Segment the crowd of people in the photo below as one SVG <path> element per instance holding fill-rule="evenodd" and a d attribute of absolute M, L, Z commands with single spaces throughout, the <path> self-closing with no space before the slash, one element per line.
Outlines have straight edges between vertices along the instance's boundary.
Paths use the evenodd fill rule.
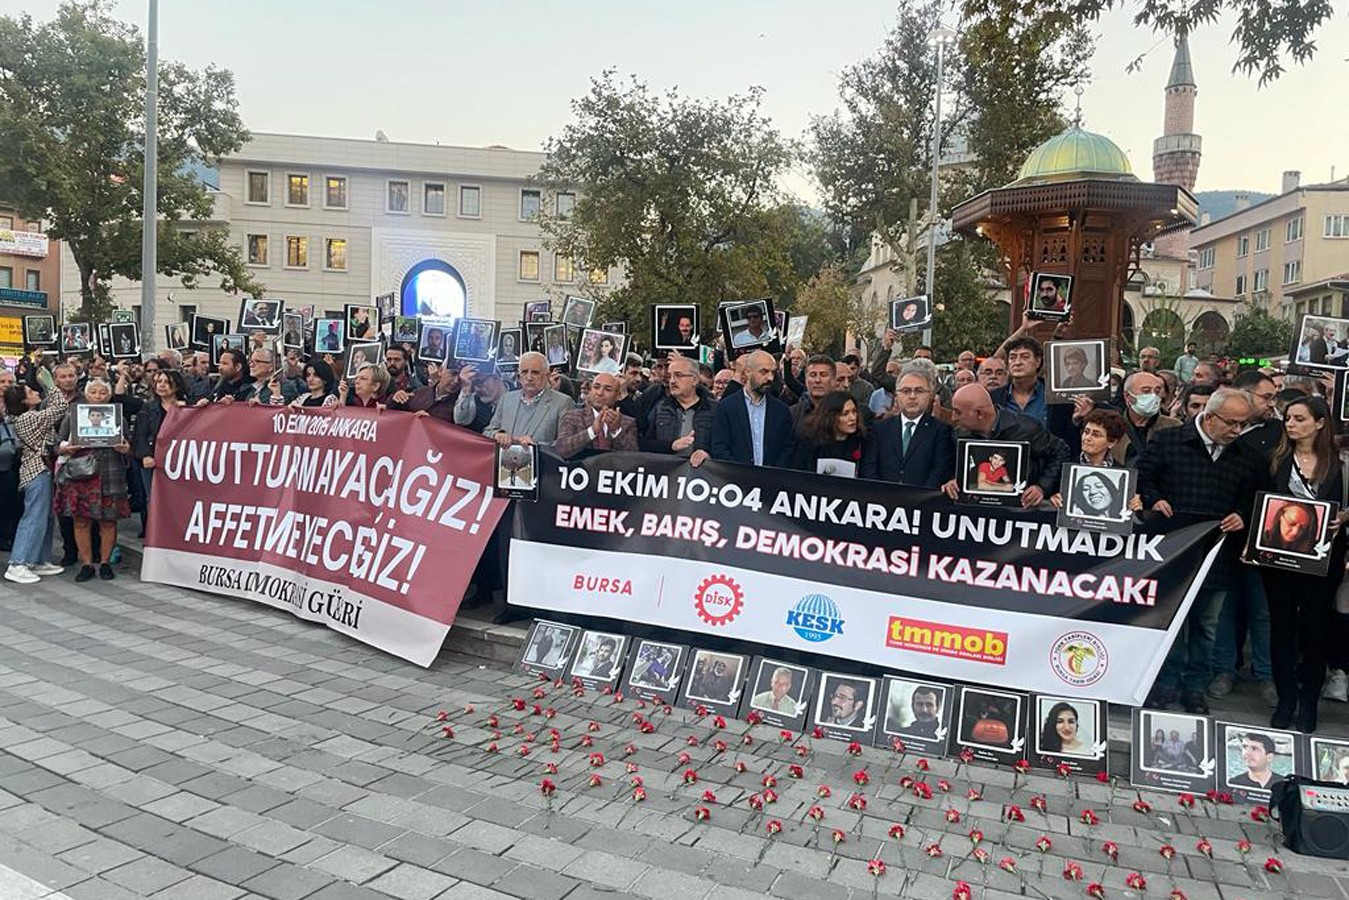
<path fill-rule="evenodd" d="M 308 358 L 293 349 L 280 356 L 259 332 L 246 350 L 224 350 L 213 367 L 208 354 L 167 349 L 145 360 L 113 364 L 99 356 L 32 357 L 0 375 L 6 413 L 0 428 L 0 549 L 10 550 L 6 579 L 28 585 L 77 565 L 76 581 L 114 578 L 119 522 L 138 513 L 142 532 L 154 481 L 156 440 L 169 407 L 237 403 L 317 408 L 353 406 L 414 413 L 478 432 L 505 446 L 534 443 L 563 458 L 617 450 L 672 454 L 698 467 L 707 459 L 874 479 L 960 495 L 956 457 L 958 437 L 1015 442 L 1025 447 L 1023 509 L 1089 502 L 1112 485 L 1080 484 L 1066 501 L 1058 484 L 1064 462 L 1136 469 L 1137 491 L 1126 507 L 1144 516 L 1198 515 L 1216 520 L 1227 538 L 1148 697 L 1148 706 L 1208 713 L 1207 697 L 1223 697 L 1247 684 L 1273 707 L 1272 726 L 1315 730 L 1320 696 L 1349 701 L 1349 631 L 1335 601 L 1344 572 L 1344 542 L 1337 522 L 1329 575 L 1315 576 L 1246 565 L 1241 553 L 1258 490 L 1349 504 L 1349 478 L 1335 441 L 1331 378 L 1293 377 L 1272 369 L 1243 370 L 1198 356 L 1193 344 L 1167 368 L 1157 348 L 1142 347 L 1133 370 L 1112 369 L 1110 400 L 1054 402 L 1045 388 L 1043 345 L 1027 325 L 985 357 L 966 349 L 940 369 L 929 346 L 902 353 L 897 333 L 888 332 L 867 366 L 856 353 L 837 358 L 790 347 L 780 358 L 758 349 L 717 367 L 674 352 L 651 360 L 632 353 L 619 366 L 576 381 L 538 352 L 520 353 L 515 372 L 417 361 L 414 344 L 394 344 L 347 380 L 341 360 L 321 351 Z M 81 404 L 120 405 L 124 436 L 105 446 L 81 446 L 71 440 L 70 425 Z M 978 475 L 992 483 L 1005 460 L 988 459 Z M 52 547 L 59 530 L 63 551 Z"/>

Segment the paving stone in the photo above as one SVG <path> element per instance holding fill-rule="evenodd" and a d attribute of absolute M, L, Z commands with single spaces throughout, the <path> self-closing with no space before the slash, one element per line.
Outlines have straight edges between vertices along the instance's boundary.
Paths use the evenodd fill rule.
<path fill-rule="evenodd" d="M 145 896 L 149 896 L 170 886 L 184 881 L 190 877 L 192 873 L 153 857 L 143 857 L 134 861 L 102 873 L 104 879 Z"/>
<path fill-rule="evenodd" d="M 243 848 L 231 846 L 215 854 L 192 863 L 191 868 L 195 871 L 208 876 L 233 883 L 239 883 L 264 872 L 278 864 L 277 860 Z"/>
<path fill-rule="evenodd" d="M 310 868 L 321 870 L 344 880 L 359 884 L 369 881 L 398 864 L 398 861 L 363 848 L 338 845 L 338 849 L 310 863 Z"/>
<path fill-rule="evenodd" d="M 482 886 L 490 886 L 519 864 L 515 861 L 506 859 L 469 847 L 461 847 L 431 866 L 436 871 Z"/>
<path fill-rule="evenodd" d="M 333 883 L 335 879 L 331 875 L 288 863 L 282 863 L 241 883 L 241 887 L 272 900 L 302 900 L 328 885 Z"/>
<path fill-rule="evenodd" d="M 409 863 L 403 863 L 368 883 L 370 888 L 403 900 L 429 900 L 440 895 L 457 883 L 456 879 Z"/>

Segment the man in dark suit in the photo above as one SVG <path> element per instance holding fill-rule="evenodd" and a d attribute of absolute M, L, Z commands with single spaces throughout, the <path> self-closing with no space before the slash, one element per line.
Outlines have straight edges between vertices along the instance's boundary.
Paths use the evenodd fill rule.
<path fill-rule="evenodd" d="M 717 405 L 712 432 L 711 454 L 714 459 L 758 466 L 787 467 L 795 444 L 790 411 L 787 405 L 770 394 L 777 367 L 773 356 L 765 351 L 754 351 L 745 361 L 746 383 L 739 395 L 728 395 Z"/>
<path fill-rule="evenodd" d="M 1022 494 L 1022 507 L 1028 509 L 1035 507 L 1058 490 L 1063 463 L 1070 459 L 1069 448 L 1064 442 L 1043 428 L 1036 419 L 995 407 L 988 391 L 980 384 L 970 384 L 960 388 L 952 397 L 952 408 L 956 437 L 972 437 L 1026 444 L 1029 456 L 1024 477 L 1028 486 Z M 960 495 L 957 479 L 951 479 L 941 487 L 952 500 Z"/>
<path fill-rule="evenodd" d="M 881 420 L 874 428 L 871 441 L 866 442 L 859 477 L 937 489 L 952 477 L 954 470 L 954 443 L 950 426 L 935 419 L 930 413 L 935 387 L 928 371 L 919 367 L 906 367 L 901 373 L 895 392 L 895 404 L 898 414 Z"/>
<path fill-rule="evenodd" d="M 1252 445 L 1237 440 L 1255 410 L 1247 391 L 1221 387 L 1211 395 L 1204 412 L 1187 424 L 1154 435 L 1139 460 L 1139 491 L 1145 508 L 1169 517 L 1178 511 L 1217 519 L 1219 529 L 1227 538 L 1191 608 L 1184 627 L 1160 671 L 1145 706 L 1164 709 L 1178 701 L 1187 712 L 1204 715 L 1209 713 L 1204 693 L 1212 675 L 1212 654 L 1219 618 L 1227 592 L 1239 584 L 1237 555 L 1243 542 L 1239 539 L 1260 478 L 1264 459 Z"/>

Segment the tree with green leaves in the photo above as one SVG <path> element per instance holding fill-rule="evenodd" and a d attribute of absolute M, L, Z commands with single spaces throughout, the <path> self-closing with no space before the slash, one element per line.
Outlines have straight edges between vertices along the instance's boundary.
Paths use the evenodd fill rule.
<path fill-rule="evenodd" d="M 1238 357 L 1276 355 L 1287 353 L 1292 346 L 1294 337 L 1294 326 L 1291 321 L 1272 315 L 1262 304 L 1242 303 L 1234 319 L 1234 324 L 1225 349 L 1227 356 Z"/>
<path fill-rule="evenodd" d="M 607 71 L 593 81 L 589 92 L 572 102 L 573 120 L 545 145 L 548 156 L 536 178 L 550 195 L 562 190 L 578 192 L 575 206 L 565 218 L 546 211 L 539 219 L 546 246 L 574 260 L 582 270 L 620 266 L 626 274 L 626 283 L 602 296 L 602 316 L 627 319 L 633 332 L 648 339 L 647 307 L 655 303 L 700 303 L 705 323 L 713 321 L 718 302 L 794 293 L 793 237 L 802 228 L 800 210 L 780 203 L 775 182 L 793 158 L 793 148 L 760 113 L 761 91 L 758 87 L 723 101 L 690 99 L 672 90 L 657 95 L 643 82 Z"/>
<path fill-rule="evenodd" d="M 144 160 L 145 49 L 138 30 L 114 18 L 112 0 L 67 0 L 51 22 L 37 23 L 30 16 L 0 17 L 0 195 L 26 217 L 47 221 L 49 235 L 66 243 L 80 272 L 81 318 L 105 318 L 110 305 L 108 282 L 113 276 L 140 279 Z M 232 73 L 212 66 L 197 72 L 177 63 L 163 63 L 159 70 L 158 208 L 165 225 L 158 232 L 158 270 L 194 288 L 206 276 L 218 276 L 222 291 L 261 293 L 225 229 L 197 224 L 212 219 L 212 200 L 192 170 L 239 149 L 248 137 L 238 113 Z"/>
<path fill-rule="evenodd" d="M 884 323 L 884 311 L 865 301 L 862 292 L 855 290 L 850 277 L 843 267 L 836 263 L 827 263 L 801 287 L 791 310 L 793 316 L 809 316 L 803 343 L 808 352 L 828 353 L 837 356 L 843 354 L 847 334 L 871 334 Z"/>

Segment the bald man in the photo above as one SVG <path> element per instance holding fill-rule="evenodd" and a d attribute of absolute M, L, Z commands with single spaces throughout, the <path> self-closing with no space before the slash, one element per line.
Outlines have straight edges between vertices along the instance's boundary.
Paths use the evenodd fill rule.
<path fill-rule="evenodd" d="M 594 376 L 583 407 L 566 412 L 562 417 L 553 450 L 561 457 L 570 459 L 589 452 L 615 450 L 634 451 L 638 449 L 637 425 L 632 417 L 620 413 L 615 406 L 621 385 L 618 375 L 602 373 Z"/>
<path fill-rule="evenodd" d="M 1027 486 L 1022 495 L 1022 508 L 1034 508 L 1058 490 L 1062 464 L 1069 460 L 1069 448 L 1064 442 L 1047 431 L 1035 420 L 1027 416 L 996 408 L 987 389 L 978 384 L 969 384 L 956 391 L 952 399 L 952 412 L 956 438 L 979 439 L 1023 443 L 1028 449 L 1025 471 L 1021 475 Z M 943 489 L 952 500 L 959 496 L 958 477 L 943 484 Z M 957 458 L 958 475 L 960 462 Z"/>
<path fill-rule="evenodd" d="M 769 393 L 778 370 L 772 355 L 764 351 L 756 351 L 738 359 L 744 378 L 743 390 L 727 393 L 717 405 L 713 426 L 711 452 L 713 459 L 757 466 L 787 467 L 793 453 L 795 441 L 789 407 Z"/>

